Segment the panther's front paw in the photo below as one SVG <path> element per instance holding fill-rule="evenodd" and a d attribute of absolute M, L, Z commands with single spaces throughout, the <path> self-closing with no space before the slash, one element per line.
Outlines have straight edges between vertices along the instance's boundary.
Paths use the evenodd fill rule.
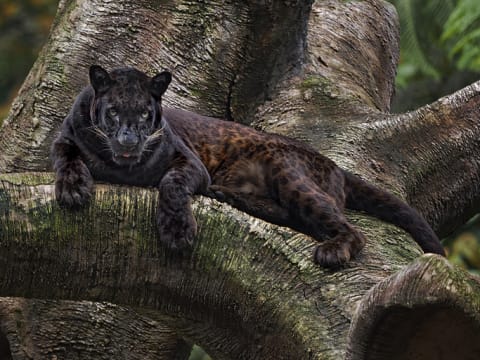
<path fill-rule="evenodd" d="M 91 197 L 94 183 L 91 175 L 85 164 L 80 160 L 76 160 L 67 164 L 62 168 L 57 170 L 57 175 L 55 185 L 55 192 L 56 198 L 60 205 L 70 208 L 77 208 L 86 204 Z"/>
<path fill-rule="evenodd" d="M 192 247 L 197 231 L 197 224 L 191 211 L 186 210 L 181 212 L 176 212 L 173 214 L 167 214 L 166 212 L 160 211 L 158 215 L 157 222 L 160 240 L 163 243 L 169 248 L 176 251 L 181 251 Z"/>

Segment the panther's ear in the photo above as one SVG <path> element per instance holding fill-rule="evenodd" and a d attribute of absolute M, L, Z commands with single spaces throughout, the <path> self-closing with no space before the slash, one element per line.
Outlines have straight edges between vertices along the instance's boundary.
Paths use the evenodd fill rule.
<path fill-rule="evenodd" d="M 89 70 L 90 83 L 94 89 L 96 94 L 103 94 L 109 89 L 113 82 L 109 75 L 107 71 L 100 66 L 96 65 L 92 65 Z"/>
<path fill-rule="evenodd" d="M 155 76 L 151 79 L 150 90 L 152 95 L 156 100 L 160 99 L 163 94 L 166 90 L 171 81 L 172 77 L 171 73 L 167 71 L 164 71 L 159 74 Z"/>

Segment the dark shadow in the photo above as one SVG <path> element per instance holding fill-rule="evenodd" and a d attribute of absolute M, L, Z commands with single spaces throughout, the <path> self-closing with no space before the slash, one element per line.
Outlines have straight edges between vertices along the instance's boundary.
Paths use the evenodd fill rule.
<path fill-rule="evenodd" d="M 190 356 L 190 354 L 192 350 L 192 344 L 180 338 L 177 343 L 176 345 L 175 354 L 174 358 L 171 360 L 188 360 Z"/>
<path fill-rule="evenodd" d="M 0 332 L 0 360 L 13 360 L 12 356 L 9 342 L 5 334 L 1 331 Z"/>
<path fill-rule="evenodd" d="M 444 359 L 467 360 L 480 359 L 480 329 L 473 319 L 460 310 L 455 308 L 441 305 L 430 305 L 412 308 L 396 306 L 386 309 L 384 314 L 378 321 L 369 338 L 365 358 L 369 360 L 438 360 Z"/>

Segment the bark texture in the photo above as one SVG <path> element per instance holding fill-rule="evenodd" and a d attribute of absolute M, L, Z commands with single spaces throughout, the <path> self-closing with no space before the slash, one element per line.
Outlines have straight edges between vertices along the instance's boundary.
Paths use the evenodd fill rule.
<path fill-rule="evenodd" d="M 0 301 L 0 338 L 3 334 L 7 339 L 21 339 L 21 341 L 12 341 L 2 347 L 0 339 L 0 358 L 4 360 L 9 358 L 16 359 L 156 359 L 188 359 L 189 352 L 185 356 L 184 343 L 179 342 L 178 335 L 165 325 L 138 314 L 130 309 L 107 303 L 79 301 L 37 300 L 3 297 Z M 177 356 L 182 353 L 183 357 Z"/>
<path fill-rule="evenodd" d="M 55 132 L 81 87 L 86 84 L 89 64 L 96 63 L 106 67 L 135 66 L 152 74 L 169 67 L 175 78 L 165 97 L 165 104 L 249 124 L 263 130 L 285 134 L 307 142 L 342 166 L 406 199 L 420 210 L 441 236 L 472 214 L 479 200 L 479 83 L 409 114 L 389 114 L 398 52 L 398 26 L 393 6 L 379 0 L 355 1 L 231 1 L 63 0 L 49 38 L 0 131 L 0 173 L 0 198 L 0 295 L 43 299 L 105 301 L 134 308 L 143 315 L 132 315 L 140 336 L 133 336 L 123 319 L 125 344 L 159 353 L 176 348 L 175 335 L 201 345 L 216 359 L 376 359 L 401 347 L 415 323 L 418 309 L 428 308 L 433 316 L 420 319 L 427 337 L 441 331 L 442 319 L 458 318 L 466 358 L 478 355 L 477 338 L 466 335 L 478 327 L 480 307 L 478 282 L 438 257 L 427 256 L 408 266 L 421 253 L 413 241 L 400 230 L 360 214 L 349 214 L 349 219 L 367 235 L 367 246 L 359 257 L 338 271 L 326 271 L 312 263 L 313 239 L 263 222 L 207 199 L 198 199 L 195 205 L 200 231 L 194 251 L 181 259 L 156 246 L 153 217 L 157 195 L 151 190 L 98 185 L 93 204 L 78 213 L 64 212 L 52 200 L 52 174 L 22 172 L 49 170 L 48 150 Z M 27 338 L 1 315 L 0 329 L 14 350 Z M 92 318 L 102 318 L 102 310 L 77 311 L 77 325 L 88 330 Z M 62 308 L 76 303 L 42 301 L 38 304 Z M 410 342 L 408 349 L 421 354 L 426 348 Z M 72 344 L 85 337 L 82 332 L 72 333 Z M 377 329 L 390 329 L 392 336 L 382 336 Z M 146 316 L 159 322 L 141 325 Z M 158 332 L 158 348 L 149 347 Z M 62 338 L 46 336 L 51 340 L 62 346 Z M 27 300 L 28 306 L 36 306 L 38 300 Z M 133 352 L 124 358 L 141 358 Z"/>
<path fill-rule="evenodd" d="M 473 359 L 480 356 L 480 324 L 479 299 L 480 279 L 470 276 L 460 269 L 452 267 L 446 260 L 427 255 L 417 260 L 401 271 L 376 285 L 366 294 L 360 303 L 353 319 L 348 338 L 347 360 L 358 359 L 413 359 L 420 360 L 448 358 L 453 359 Z"/>

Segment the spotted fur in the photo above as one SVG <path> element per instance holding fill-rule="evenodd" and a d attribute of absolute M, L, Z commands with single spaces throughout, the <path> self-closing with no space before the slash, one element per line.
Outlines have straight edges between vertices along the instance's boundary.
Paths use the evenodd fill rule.
<path fill-rule="evenodd" d="M 365 243 L 365 236 L 348 222 L 344 214 L 344 208 L 364 211 L 407 230 L 426 252 L 445 254 L 436 235 L 419 213 L 396 197 L 339 168 L 335 163 L 304 144 L 286 137 L 260 132 L 242 125 L 199 115 L 182 110 L 161 107 L 161 97 L 169 82 L 162 84 L 160 91 L 151 90 L 155 77 L 151 79 L 135 69 L 122 69 L 101 75 L 109 78 L 110 88 L 102 92 L 91 75 L 92 86 L 86 88 L 79 96 L 64 124 L 61 133 L 53 145 L 54 167 L 57 173 L 56 192 L 60 202 L 69 206 L 83 205 L 90 196 L 94 179 L 116 183 L 145 186 L 156 186 L 160 193 L 158 220 L 161 241 L 172 247 L 180 248 L 192 243 L 196 227 L 190 208 L 190 198 L 195 194 L 204 194 L 229 203 L 240 210 L 278 225 L 287 226 L 311 236 L 320 242 L 314 252 L 314 260 L 323 266 L 334 267 L 346 262 L 359 253 Z M 138 121 L 140 112 L 149 105 L 152 115 L 150 132 L 142 141 L 135 156 L 115 158 L 124 148 L 115 147 L 119 131 L 126 126 L 131 129 Z M 103 135 L 87 130 L 97 124 L 99 118 L 105 117 L 105 105 L 113 102 L 123 109 L 122 118 L 114 132 L 107 135 L 108 143 L 105 149 L 98 145 Z M 147 140 L 159 130 L 163 134 L 154 141 Z"/>

